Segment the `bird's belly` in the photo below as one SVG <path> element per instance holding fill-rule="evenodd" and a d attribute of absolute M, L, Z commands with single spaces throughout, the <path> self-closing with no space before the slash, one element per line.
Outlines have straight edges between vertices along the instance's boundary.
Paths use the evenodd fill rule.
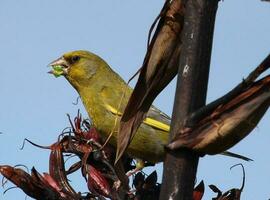
<path fill-rule="evenodd" d="M 143 159 L 141 160 L 147 161 L 153 163 L 155 163 L 163 161 L 164 157 L 164 147 L 167 143 L 168 139 L 168 133 L 157 129 L 155 129 L 143 124 L 138 130 L 127 150 L 128 154 L 129 154 L 133 157 Z"/>
<path fill-rule="evenodd" d="M 127 149 L 127 152 L 131 157 L 141 159 L 148 162 L 155 163 L 163 161 L 164 157 L 164 147 L 167 143 L 168 137 L 168 132 L 163 131 L 156 129 L 144 124 L 142 124 L 135 135 L 131 143 Z M 108 123 L 108 117 L 107 119 L 107 123 L 104 122 L 101 126 L 97 124 L 96 127 L 102 128 L 98 130 L 101 132 L 103 138 L 105 139 L 109 136 L 113 129 L 116 130 L 118 129 L 111 127 L 110 123 Z M 114 131 L 110 139 L 109 143 L 115 147 L 116 147 L 117 141 L 117 133 L 118 132 Z"/>

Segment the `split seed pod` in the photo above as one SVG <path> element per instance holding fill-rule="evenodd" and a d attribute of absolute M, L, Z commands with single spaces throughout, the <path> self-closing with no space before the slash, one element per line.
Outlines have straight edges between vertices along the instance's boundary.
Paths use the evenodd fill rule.
<path fill-rule="evenodd" d="M 246 88 L 235 97 L 220 105 L 213 111 L 204 116 L 193 128 L 184 128 L 181 132 L 168 146 L 169 149 L 185 148 L 189 148 L 201 154 L 217 154 L 225 151 L 236 144 L 249 134 L 257 125 L 267 110 L 270 104 L 270 76 L 266 76 L 265 78 L 253 83 L 247 88 Z"/>

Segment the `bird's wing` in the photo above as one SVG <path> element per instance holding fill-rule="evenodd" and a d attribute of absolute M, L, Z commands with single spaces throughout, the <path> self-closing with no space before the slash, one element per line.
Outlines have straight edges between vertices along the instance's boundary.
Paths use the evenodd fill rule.
<path fill-rule="evenodd" d="M 167 130 L 165 131 L 169 131 L 170 123 L 171 123 L 171 119 L 168 115 L 161 111 L 157 108 L 155 106 L 151 106 L 149 110 L 146 115 L 146 121 L 149 118 L 159 122 L 161 124 L 162 124 L 167 127 Z"/>
<path fill-rule="evenodd" d="M 169 132 L 171 119 L 170 117 L 155 107 L 153 106 L 151 106 L 147 114 L 145 119 L 144 119 L 143 123 L 152 127 L 156 129 L 163 130 L 161 131 Z M 244 156 L 227 151 L 225 151 L 220 154 L 225 155 L 231 157 L 242 159 L 246 161 L 251 161 L 253 160 Z M 122 113 L 118 111 L 116 111 L 118 110 L 108 104 L 105 106 L 107 110 L 113 114 L 118 116 L 122 116 Z"/>
<path fill-rule="evenodd" d="M 155 107 L 153 106 L 152 105 L 148 112 L 146 117 L 143 122 L 143 123 L 152 127 L 156 129 L 159 129 L 163 131 L 169 132 L 170 126 L 170 117 Z M 106 103 L 105 108 L 113 114 L 118 116 L 122 116 L 122 113 L 112 106 Z"/>

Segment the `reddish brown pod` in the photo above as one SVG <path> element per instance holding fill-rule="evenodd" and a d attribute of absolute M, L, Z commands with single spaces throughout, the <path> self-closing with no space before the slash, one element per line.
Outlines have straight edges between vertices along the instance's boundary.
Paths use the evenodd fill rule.
<path fill-rule="evenodd" d="M 54 180 L 52 180 L 51 178 L 49 182 L 48 177 L 45 178 L 41 175 L 33 168 L 32 171 L 31 175 L 24 171 L 24 170 L 6 165 L 2 166 L 0 166 L 0 173 L 6 178 L 14 184 L 21 189 L 29 196 L 35 199 L 37 199 L 42 200 L 40 199 L 49 200 L 71 200 L 74 198 L 71 198 L 67 195 L 63 193 L 59 190 L 59 187 Z"/>
<path fill-rule="evenodd" d="M 95 194 L 103 196 L 108 198 L 112 198 L 112 193 L 111 188 L 108 182 L 101 172 L 92 166 L 90 165 L 86 165 L 87 177 L 87 185 L 90 191 Z"/>

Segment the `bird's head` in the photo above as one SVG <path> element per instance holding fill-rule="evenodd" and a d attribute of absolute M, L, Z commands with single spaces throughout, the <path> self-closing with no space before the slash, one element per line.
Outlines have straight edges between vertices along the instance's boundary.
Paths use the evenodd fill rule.
<path fill-rule="evenodd" d="M 82 86 L 85 84 L 89 84 L 89 80 L 93 77 L 107 70 L 107 65 L 105 61 L 98 56 L 94 54 L 87 51 L 79 50 L 78 51 L 74 51 L 66 53 L 62 56 L 49 64 L 52 68 L 52 70 L 48 73 L 50 73 L 56 76 L 54 77 L 64 76 L 74 87 L 78 89 L 78 87 Z"/>

